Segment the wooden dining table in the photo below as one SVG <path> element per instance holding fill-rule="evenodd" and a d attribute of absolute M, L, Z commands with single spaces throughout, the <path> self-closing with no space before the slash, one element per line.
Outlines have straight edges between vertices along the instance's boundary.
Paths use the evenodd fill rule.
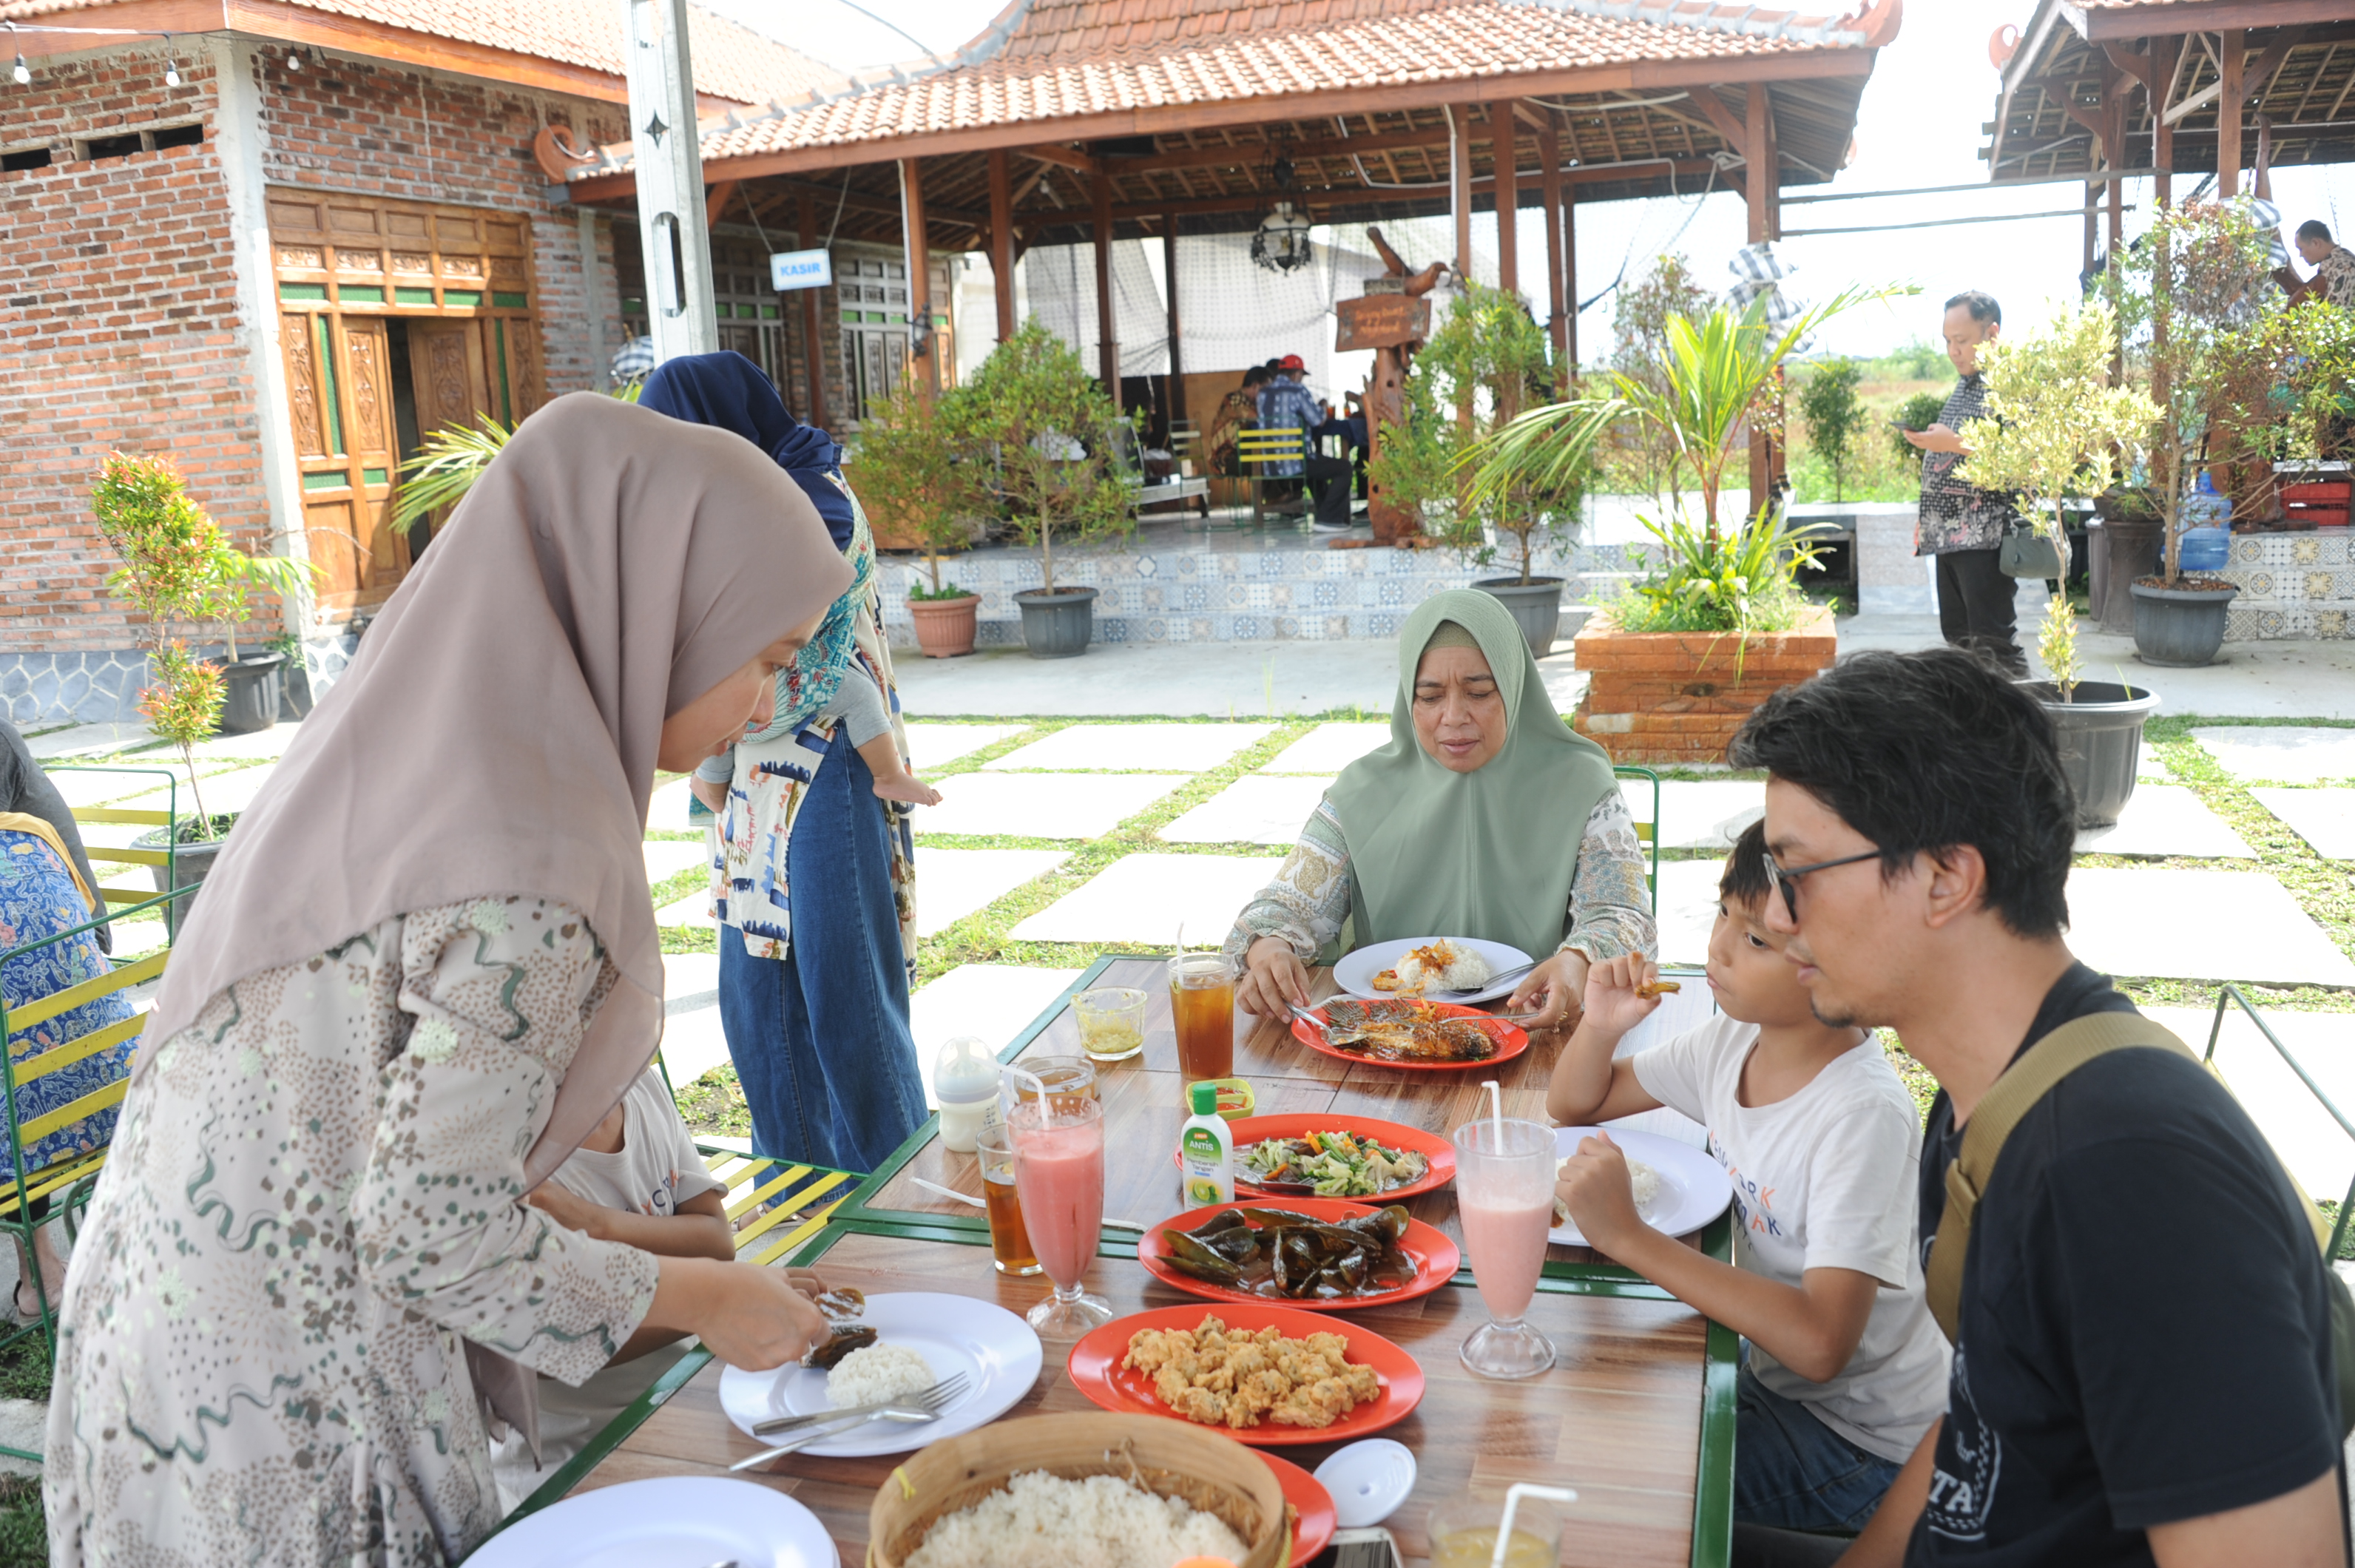
<path fill-rule="evenodd" d="M 1528 1318 L 1558 1347 L 1553 1369 L 1518 1382 L 1481 1379 L 1462 1366 L 1458 1348 L 1487 1317 L 1467 1264 L 1446 1286 L 1413 1300 L 1345 1315 L 1412 1353 L 1428 1379 L 1421 1406 L 1385 1434 L 1414 1452 L 1420 1470 L 1409 1499 L 1385 1521 L 1409 1563 L 1428 1561 L 1424 1521 L 1433 1504 L 1468 1488 L 1497 1496 L 1516 1480 L 1570 1487 L 1561 1563 L 1623 1568 L 1721 1568 L 1731 1546 L 1736 1337 L 1644 1279 L 1582 1248 L 1552 1247 Z M 788 1262 L 865 1292 L 927 1291 L 968 1296 L 1022 1314 L 1050 1293 L 1047 1280 L 996 1274 L 982 1212 L 916 1186 L 917 1177 L 979 1198 L 976 1160 L 944 1149 L 929 1122 L 858 1189 Z M 1127 1061 L 1095 1064 L 1106 1129 L 1106 1214 L 1150 1224 L 1182 1210 L 1172 1153 L 1186 1112 L 1163 959 L 1111 955 L 1093 964 L 1001 1054 L 1007 1061 L 1082 1053 L 1071 998 L 1095 987 L 1135 986 L 1149 996 L 1144 1051 Z M 1506 1114 L 1544 1121 L 1544 1093 L 1562 1037 L 1540 1033 L 1522 1054 L 1497 1067 L 1426 1072 L 1332 1059 L 1301 1044 L 1287 1026 L 1237 1012 L 1234 1074 L 1252 1084 L 1257 1115 L 1324 1113 L 1380 1117 L 1443 1135 L 1484 1111 L 1481 1080 L 1498 1080 Z M 693 1350 L 532 1497 L 524 1512 L 578 1491 L 652 1477 L 716 1475 L 766 1445 L 739 1432 L 719 1407 L 719 1367 Z M 745 1476 L 798 1499 L 824 1522 L 849 1568 L 864 1563 L 868 1509 L 897 1458 L 830 1459 L 794 1454 Z M 1085 1286 L 1121 1313 L 1205 1303 L 1148 1275 L 1135 1259 L 1135 1232 L 1106 1229 Z M 1092 1409 L 1063 1369 L 1070 1344 L 1049 1343 L 1040 1379 L 1002 1418 Z M 1412 1213 L 1461 1241 L 1451 1189 L 1408 1200 Z M 1729 1256 L 1728 1221 L 1722 1217 L 1686 1241 L 1721 1258 Z M 1338 1445 L 1308 1445 L 1282 1452 L 1311 1470 Z M 1677 1010 L 1696 1021 L 1709 1010 L 1705 993 L 1681 997 Z M 1330 972 L 1318 970 L 1312 995 L 1333 995 Z"/>

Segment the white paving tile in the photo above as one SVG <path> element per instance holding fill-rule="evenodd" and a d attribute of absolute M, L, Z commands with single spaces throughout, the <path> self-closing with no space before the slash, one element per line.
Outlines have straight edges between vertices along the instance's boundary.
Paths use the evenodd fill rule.
<path fill-rule="evenodd" d="M 702 824 L 688 822 L 687 814 L 692 799 L 688 776 L 682 776 L 656 787 L 650 798 L 646 831 L 663 833 L 700 832 Z"/>
<path fill-rule="evenodd" d="M 2224 819 L 2210 809 L 2189 786 L 2140 782 L 2114 827 L 2080 832 L 2075 842 L 2076 852 L 2127 856 L 2254 859 L 2254 851 Z"/>
<path fill-rule="evenodd" d="M 1195 806 L 1158 831 L 1157 837 L 1173 842 L 1203 843 L 1240 842 L 1287 846 L 1296 843 L 1302 829 L 1333 781 L 1330 777 L 1249 775 L 1236 781 L 1211 799 Z"/>
<path fill-rule="evenodd" d="M 276 759 L 282 756 L 293 741 L 299 728 L 298 722 L 282 721 L 271 729 L 235 735 L 218 736 L 197 744 L 193 750 L 199 761 L 236 759 Z"/>
<path fill-rule="evenodd" d="M 1080 724 L 1071 726 L 983 765 L 989 770 L 1161 770 L 1195 773 L 1219 766 L 1275 729 L 1267 723 L 1205 723 L 1198 724 Z"/>
<path fill-rule="evenodd" d="M 933 722 L 908 722 L 905 727 L 911 755 L 911 766 L 918 773 L 935 768 L 1019 733 L 1028 726 L 959 724 Z"/>
<path fill-rule="evenodd" d="M 699 887 L 695 891 L 657 910 L 655 917 L 658 926 L 672 927 L 715 927 L 717 923 L 709 912 L 710 896 L 708 889 Z"/>
<path fill-rule="evenodd" d="M 2219 1035 L 2214 1061 L 2226 1083 L 2311 1197 L 2342 1200 L 2355 1174 L 2355 1146 L 2241 1008 L 2230 1007 Z M 2343 1113 L 2355 1115 L 2355 1015 L 2268 1009 L 2259 1003 L 2266 1023 Z M 2214 1017 L 2212 1008 L 2150 1008 L 2146 1014 L 2171 1029 L 2195 1052 L 2204 1052 Z"/>
<path fill-rule="evenodd" d="M 1332 774 L 1384 744 L 1390 737 L 1391 726 L 1387 723 L 1337 721 L 1324 723 L 1291 744 L 1258 772 L 1272 774 L 1300 773 Z"/>
<path fill-rule="evenodd" d="M 1082 973 L 1082 969 L 1006 965 L 964 965 L 952 969 L 916 991 L 911 1000 L 911 1022 L 928 1104 L 937 1104 L 932 1093 L 932 1069 L 941 1049 L 951 1039 L 969 1035 L 981 1039 L 993 1053 L 1002 1051 L 1043 1009 L 1055 1001 Z"/>
<path fill-rule="evenodd" d="M 1723 865 L 1718 860 L 1664 862 L 1659 869 L 1657 918 L 1659 933 L 1659 961 L 1664 964 L 1702 965 L 1706 962 L 1708 943 L 1717 912 L 1718 889 Z"/>
<path fill-rule="evenodd" d="M 2317 854 L 2329 859 L 2355 860 L 2355 787 L 2297 789 L 2258 787 L 2250 792 L 2260 803 L 2305 839 Z"/>
<path fill-rule="evenodd" d="M 682 871 L 704 862 L 706 850 L 703 843 L 683 839 L 647 839 L 642 845 L 646 873 L 650 886 L 656 886 Z"/>
<path fill-rule="evenodd" d="M 1060 839 L 1092 838 L 1111 832 L 1119 823 L 1191 781 L 1183 774 L 1001 774 L 982 771 L 955 776 L 941 783 L 942 805 L 917 808 L 913 820 L 918 834 L 1005 835 Z"/>
<path fill-rule="evenodd" d="M 2118 976 L 2355 987 L 2355 966 L 2273 877 L 2258 872 L 2164 869 L 2079 869 L 2071 872 L 2066 890 L 2073 922 L 2066 940 L 2080 960 L 2099 970 Z"/>
<path fill-rule="evenodd" d="M 2192 735 L 2233 776 L 2244 780 L 2309 784 L 2355 778 L 2355 730 L 2321 727 L 2220 727 L 2194 729 Z"/>
<path fill-rule="evenodd" d="M 123 809 L 164 810 L 170 801 L 183 816 L 194 817 L 199 793 L 205 811 L 216 815 L 246 810 L 274 771 L 275 763 L 265 763 L 218 773 L 201 775 L 193 785 L 183 780 L 173 793 L 161 789 L 112 803 Z"/>
<path fill-rule="evenodd" d="M 916 856 L 918 933 L 919 938 L 929 938 L 1061 863 L 1068 857 L 1064 851 L 1014 849 L 956 849 L 926 846 Z"/>
<path fill-rule="evenodd" d="M 1130 942 L 1163 946 L 1173 943 L 1181 922 L 1190 944 L 1199 946 L 1223 941 L 1241 911 L 1273 876 L 1282 858 L 1209 855 L 1135 854 L 1114 862 L 1088 883 L 1016 925 L 1010 934 L 1018 941 Z"/>
<path fill-rule="evenodd" d="M 665 1018 L 662 1054 L 674 1091 L 680 1090 L 730 1059 L 718 1002 L 719 959 L 717 954 L 665 954 Z"/>
<path fill-rule="evenodd" d="M 142 759 L 115 767 L 110 765 L 94 772 L 79 772 L 79 764 L 47 764 L 48 777 L 70 809 L 119 802 L 129 796 L 161 791 L 164 783 L 155 773 L 167 768 L 185 795 L 188 773 L 185 765 Z"/>
<path fill-rule="evenodd" d="M 1764 781 L 1667 781 L 1660 785 L 1658 839 L 1663 848 L 1726 849 L 1764 810 Z M 1630 810 L 1639 822 L 1650 819 L 1653 810 L 1651 785 L 1642 779 L 1621 779 L 1621 790 Z"/>
<path fill-rule="evenodd" d="M 2144 782 L 2170 782 L 2172 775 L 2166 763 L 2149 744 L 2144 744 L 2137 752 L 2137 780 Z"/>
<path fill-rule="evenodd" d="M 112 926 L 112 956 L 118 961 L 151 953 L 166 945 L 166 933 L 158 907 L 154 918 L 130 921 L 115 921 Z"/>

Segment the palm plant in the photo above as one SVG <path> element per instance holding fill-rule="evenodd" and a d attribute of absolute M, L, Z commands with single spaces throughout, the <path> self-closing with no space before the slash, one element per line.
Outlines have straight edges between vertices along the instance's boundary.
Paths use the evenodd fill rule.
<path fill-rule="evenodd" d="M 397 531 L 404 531 L 420 519 L 443 508 L 456 506 L 511 437 L 514 430 L 485 412 L 474 427 L 447 426 L 423 436 L 418 453 L 402 464 L 390 526 Z"/>

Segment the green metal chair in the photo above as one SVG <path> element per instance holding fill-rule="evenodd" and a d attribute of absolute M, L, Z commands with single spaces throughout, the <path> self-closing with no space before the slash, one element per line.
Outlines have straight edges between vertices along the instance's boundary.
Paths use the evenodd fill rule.
<path fill-rule="evenodd" d="M 2355 1124 L 2342 1112 L 2305 1065 L 2293 1053 L 2236 985 L 2226 983 L 2220 990 L 2202 1061 L 2221 1082 L 2226 1078 L 2216 1056 L 2229 1008 L 2238 1005 L 2281 1061 L 2312 1096 L 2323 1114 L 2354 1144 Z M 2355 1211 L 2355 1178 L 2340 1200 L 2323 1250 L 2326 1260 L 2337 1260 Z M 2284 1169 L 2289 1171 L 2288 1160 L 2283 1159 Z"/>
<path fill-rule="evenodd" d="M 1613 771 L 1617 779 L 1647 781 L 1650 786 L 1651 803 L 1648 817 L 1637 816 L 1636 825 L 1638 842 L 1647 847 L 1649 864 L 1647 889 L 1652 907 L 1651 912 L 1656 916 L 1659 869 L 1659 828 L 1661 806 L 1661 781 L 1657 773 L 1648 768 L 1636 765 L 1616 765 Z"/>
<path fill-rule="evenodd" d="M 816 1233 L 865 1176 L 815 1165 L 751 1155 L 730 1147 L 698 1141 L 695 1146 L 715 1179 L 727 1185 L 724 1213 L 736 1232 L 737 1260 L 765 1265 L 790 1254 L 801 1243 Z M 654 1062 L 675 1103 L 677 1091 L 659 1050 Z M 772 1233 L 791 1221 L 783 1235 Z"/>

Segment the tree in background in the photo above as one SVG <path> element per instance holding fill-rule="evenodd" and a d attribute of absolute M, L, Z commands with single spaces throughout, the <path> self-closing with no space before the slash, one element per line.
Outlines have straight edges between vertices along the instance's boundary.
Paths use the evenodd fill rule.
<path fill-rule="evenodd" d="M 1896 424 L 1909 430 L 1921 431 L 1938 421 L 1944 411 L 1947 395 L 1933 391 L 1923 391 L 1913 394 L 1898 404 L 1893 417 Z M 1922 452 L 1904 438 L 1898 429 L 1892 428 L 1888 433 L 1889 444 L 1902 464 L 1913 472 L 1917 483 Z"/>
<path fill-rule="evenodd" d="M 1833 475 L 1836 502 L 1843 501 L 1847 473 L 1859 455 L 1861 438 L 1869 415 L 1857 392 L 1862 371 L 1854 360 L 1842 357 L 1819 363 L 1804 384 L 1800 395 L 1800 411 L 1816 450 L 1822 454 Z"/>
<path fill-rule="evenodd" d="M 862 421 L 849 475 L 862 506 L 878 528 L 889 524 L 913 534 L 922 542 L 930 581 L 930 592 L 918 583 L 911 596 L 922 601 L 966 597 L 969 592 L 943 579 L 942 554 L 967 549 L 974 536 L 975 497 L 956 441 L 972 392 L 962 386 L 930 398 L 922 395 L 915 377 L 904 378 L 887 403 Z"/>
<path fill-rule="evenodd" d="M 1639 282 L 1620 290 L 1614 304 L 1613 325 L 1615 345 L 1609 365 L 1610 373 L 1659 395 L 1666 395 L 1671 320 L 1706 318 L 1716 298 L 1712 292 L 1695 282 L 1690 263 L 1682 253 L 1662 254 Z M 1689 466 L 1682 448 L 1651 421 L 1633 420 L 1619 422 L 1610 432 L 1605 462 L 1620 474 L 1623 487 L 1632 482 L 1666 507 L 1684 485 Z"/>
<path fill-rule="evenodd" d="M 1034 317 L 995 347 L 966 385 L 967 397 L 957 407 L 958 434 L 973 460 L 966 468 L 1004 503 L 1017 529 L 1040 550 L 1044 592 L 1056 593 L 1051 541 L 1058 528 L 1077 541 L 1130 530 L 1137 478 L 1115 458 L 1114 428 L 1127 421 L 1117 404 L 1087 371 L 1077 352 Z"/>

